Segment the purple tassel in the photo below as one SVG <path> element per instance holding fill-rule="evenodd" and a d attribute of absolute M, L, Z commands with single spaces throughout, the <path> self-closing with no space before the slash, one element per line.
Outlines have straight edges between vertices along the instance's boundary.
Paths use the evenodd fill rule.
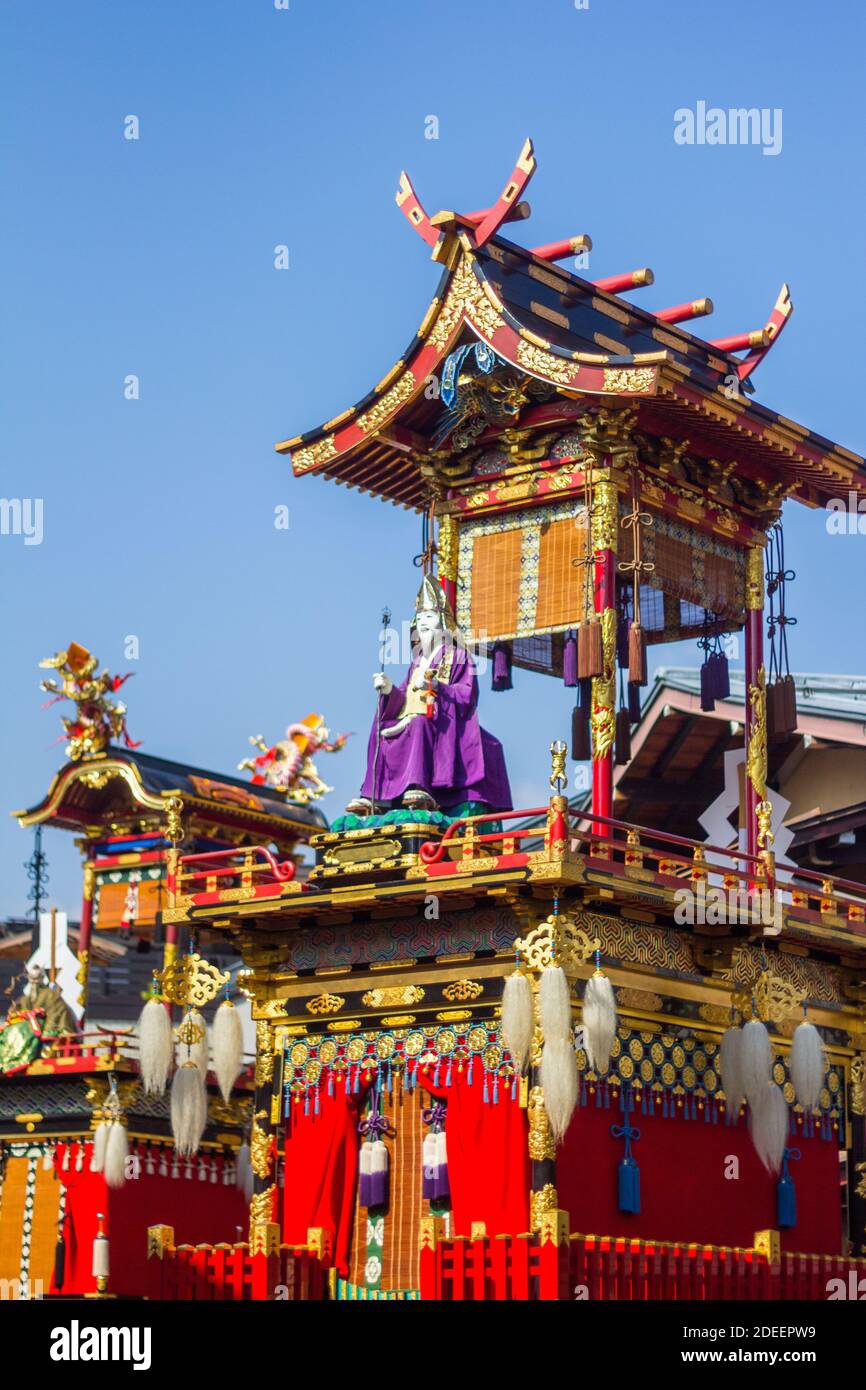
<path fill-rule="evenodd" d="M 730 695 L 730 685 L 728 659 L 725 653 L 720 651 L 717 655 L 716 698 L 720 700 L 728 699 Z"/>
<path fill-rule="evenodd" d="M 702 665 L 700 669 L 700 704 L 702 712 L 710 712 L 714 710 L 715 704 L 713 689 L 713 674 L 710 657 Z"/>
<path fill-rule="evenodd" d="M 578 685 L 578 654 L 577 635 L 573 630 L 569 630 L 565 635 L 563 650 L 563 682 L 566 687 L 572 688 Z"/>
<path fill-rule="evenodd" d="M 496 642 L 493 648 L 492 677 L 492 690 L 496 692 L 512 689 L 512 659 L 510 646 L 506 643 Z"/>

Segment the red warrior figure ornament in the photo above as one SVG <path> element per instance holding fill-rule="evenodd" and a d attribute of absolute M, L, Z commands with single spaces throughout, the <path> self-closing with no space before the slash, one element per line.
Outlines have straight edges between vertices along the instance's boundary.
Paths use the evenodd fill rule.
<path fill-rule="evenodd" d="M 290 724 L 286 730 L 286 738 L 269 747 L 260 735 L 250 737 L 250 743 L 261 751 L 259 757 L 246 759 L 238 764 L 238 769 L 252 772 L 252 784 L 267 786 L 283 792 L 288 800 L 304 805 L 334 790 L 320 778 L 311 756 L 318 751 L 335 752 L 342 748 L 350 734 L 341 734 L 331 741 L 329 730 L 319 715 L 312 713 L 303 722 Z"/>
<path fill-rule="evenodd" d="M 112 676 L 106 669 L 97 675 L 98 658 L 80 645 L 72 643 L 68 648 L 40 662 L 40 667 L 54 669 L 61 675 L 61 682 L 51 678 L 42 679 L 40 688 L 55 695 L 43 708 L 65 699 L 71 699 L 77 707 L 74 718 L 62 718 L 67 739 L 66 754 L 69 759 L 77 761 L 102 752 L 112 740 L 122 738 L 126 748 L 134 749 L 141 745 L 129 738 L 126 723 L 126 705 L 107 697 L 118 691 L 132 673 L 122 676 Z"/>

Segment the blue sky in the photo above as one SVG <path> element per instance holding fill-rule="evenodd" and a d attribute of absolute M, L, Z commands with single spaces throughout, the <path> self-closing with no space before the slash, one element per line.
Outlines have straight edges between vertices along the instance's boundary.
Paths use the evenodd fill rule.
<path fill-rule="evenodd" d="M 428 210 L 481 207 L 498 193 L 527 134 L 540 162 L 529 194 L 534 216 L 515 233 L 532 245 L 586 230 L 593 237 L 592 277 L 650 264 L 657 284 L 638 294 L 649 308 L 710 294 L 716 305 L 710 336 L 761 326 L 785 278 L 796 302 L 791 326 L 755 379 L 759 400 L 861 453 L 865 449 L 860 331 L 863 309 L 863 8 L 852 0 L 821 7 L 787 3 L 597 0 L 578 11 L 571 0 L 441 0 L 435 5 L 291 0 L 288 12 L 265 0 L 6 1 L 0 12 L 0 154 L 3 184 L 2 495 L 44 499 L 43 544 L 0 535 L 3 617 L 2 785 L 0 915 L 23 910 L 31 839 L 4 812 L 39 800 L 62 758 L 57 710 L 40 710 L 38 660 L 77 639 L 113 668 L 136 671 L 126 688 L 131 732 L 152 753 L 230 772 L 256 732 L 272 739 L 313 708 L 358 737 L 320 768 L 337 789 L 324 808 L 333 816 L 360 784 L 382 603 L 407 612 L 416 586 L 419 525 L 414 516 L 319 480 L 294 481 L 272 443 L 328 419 L 370 389 L 401 354 L 432 295 L 439 273 L 393 204 L 399 170 L 407 167 Z M 791 507 L 787 523 L 796 670 L 862 671 L 864 537 L 828 537 L 822 514 Z M 517 804 L 536 804 L 546 785 L 549 741 L 566 734 L 571 699 L 559 684 L 519 673 L 510 695 L 482 694 L 482 721 L 505 742 Z M 756 147 L 679 146 L 673 139 L 675 110 L 707 105 L 782 109 L 782 152 L 772 158 Z M 47 836 L 53 901 L 77 915 L 81 878 L 71 836 Z M 654 661 L 695 662 L 695 648 L 654 649 Z M 275 245 L 289 246 L 290 270 L 274 270 Z M 123 662 L 126 636 L 139 637 L 140 660 Z M 289 531 L 274 529 L 274 507 L 290 507 Z M 126 375 L 140 377 L 140 400 L 124 399 Z M 123 139 L 126 116 L 139 117 L 140 139 Z M 428 116 L 438 117 L 439 139 L 425 139 Z"/>

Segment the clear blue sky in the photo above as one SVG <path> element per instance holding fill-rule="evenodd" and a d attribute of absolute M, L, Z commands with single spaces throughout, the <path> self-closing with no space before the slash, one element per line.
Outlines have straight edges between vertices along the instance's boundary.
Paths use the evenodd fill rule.
<path fill-rule="evenodd" d="M 709 294 L 716 303 L 713 336 L 762 325 L 784 278 L 797 306 L 790 328 L 755 380 L 762 402 L 862 453 L 863 183 L 863 6 L 737 0 L 715 7 L 684 0 L 594 0 L 581 12 L 568 0 L 497 0 L 354 3 L 296 0 L 283 12 L 269 0 L 6 0 L 0 13 L 0 130 L 3 194 L 2 495 L 44 498 L 44 543 L 0 536 L 3 611 L 1 915 L 23 910 L 31 839 L 4 812 L 39 800 L 62 758 L 56 710 L 40 710 L 37 661 L 75 639 L 136 678 L 126 687 L 132 733 L 149 752 L 228 772 L 246 752 L 248 733 L 274 737 L 313 708 L 358 737 L 321 769 L 338 787 L 325 809 L 335 815 L 360 783 L 381 603 L 406 611 L 417 581 L 418 522 L 409 514 L 319 480 L 294 481 L 272 443 L 330 418 L 373 386 L 403 351 L 430 299 L 439 274 L 393 204 L 400 168 L 408 168 L 428 209 L 481 207 L 499 191 L 525 135 L 533 136 L 540 165 L 530 193 L 534 217 L 516 233 L 537 243 L 586 230 L 593 237 L 592 276 L 650 264 L 657 281 L 639 300 L 651 308 Z M 862 671 L 865 537 L 827 537 L 822 514 L 792 507 L 788 531 L 797 670 Z M 545 791 L 550 739 L 566 734 L 571 697 L 558 684 L 518 673 L 510 695 L 482 694 L 482 721 L 505 742 L 517 804 L 536 804 Z M 673 112 L 703 100 L 711 106 L 782 108 L 783 149 L 775 158 L 754 147 L 677 146 Z M 81 880 L 71 836 L 48 835 L 53 900 L 76 914 Z M 695 648 L 653 651 L 666 662 L 695 662 Z M 125 667 L 123 639 L 138 635 L 141 660 Z M 289 245 L 290 270 L 272 268 L 276 244 Z M 290 506 L 290 530 L 274 530 L 274 507 Z M 124 400 L 123 379 L 140 376 L 140 400 Z M 122 138 L 127 115 L 140 118 L 140 140 Z M 439 117 L 439 140 L 424 139 L 427 116 Z"/>

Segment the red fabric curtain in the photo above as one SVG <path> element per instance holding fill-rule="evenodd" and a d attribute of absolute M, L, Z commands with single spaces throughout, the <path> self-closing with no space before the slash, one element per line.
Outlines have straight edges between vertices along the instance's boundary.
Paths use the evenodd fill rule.
<path fill-rule="evenodd" d="M 446 1136 L 454 1234 L 470 1236 L 472 1221 L 485 1221 L 488 1235 L 525 1233 L 529 1228 L 530 1164 L 528 1154 L 528 1129 L 526 1112 L 511 1095 L 511 1084 L 500 1079 L 497 1103 L 492 1102 L 492 1079 L 488 1079 L 488 1101 L 484 1100 L 484 1068 L 478 1057 L 471 1060 L 471 1085 L 468 1067 L 461 1073 L 453 1066 L 450 1086 L 433 1084 L 433 1068 L 418 1069 L 418 1082 L 433 1095 L 447 1101 Z"/>
<path fill-rule="evenodd" d="M 337 1081 L 331 1096 L 321 1091 L 319 1095 L 319 1113 L 315 1114 L 311 1097 L 309 1115 L 304 1114 L 303 1101 L 293 1102 L 291 1116 L 286 1126 L 283 1217 L 283 1239 L 289 1244 L 306 1244 L 308 1229 L 321 1227 L 334 1233 L 334 1261 L 339 1274 L 347 1277 L 352 1226 L 353 1208 L 358 1169 L 360 1105 L 368 1086 L 362 1085 L 356 1095 L 348 1094 L 342 1082 Z"/>
<path fill-rule="evenodd" d="M 609 1109 L 596 1108 L 594 1103 L 577 1110 L 557 1157 L 557 1186 L 560 1205 L 569 1211 L 571 1231 L 584 1234 L 627 1235 L 648 1239 L 750 1247 L 756 1231 L 777 1227 L 775 1198 L 776 1180 L 761 1165 L 743 1119 L 735 1125 L 643 1115 L 637 1105 L 628 1120 L 642 1135 L 631 1147 L 640 1170 L 641 1210 L 639 1215 L 621 1214 L 617 1204 L 617 1168 L 624 1151 L 623 1140 L 611 1137 L 610 1125 L 624 1123 L 619 1104 L 613 1100 Z M 797 1136 L 787 1142 L 801 1153 L 801 1161 L 789 1163 L 797 1194 L 797 1226 L 781 1233 L 782 1248 L 793 1251 L 840 1254 L 841 1212 L 838 1142 Z M 725 1177 L 731 1155 L 739 1160 L 739 1178 Z"/>
<path fill-rule="evenodd" d="M 98 1228 L 97 1213 L 105 1214 L 105 1230 L 109 1240 L 110 1270 L 109 1289 L 116 1294 L 141 1294 L 146 1286 L 146 1253 L 148 1225 L 165 1224 L 174 1227 L 176 1243 L 232 1243 L 247 1236 L 248 1208 L 239 1187 L 209 1180 L 146 1173 L 142 1170 L 138 1178 L 129 1178 L 120 1189 L 109 1189 L 102 1175 L 90 1172 L 92 1143 L 87 1143 L 82 1172 L 73 1170 L 79 1145 L 58 1145 L 55 1154 L 55 1169 L 68 1194 L 64 1227 L 66 1249 L 63 1294 L 95 1291 L 92 1269 L 93 1242 Z M 64 1171 L 62 1166 L 66 1148 L 71 1149 L 69 1170 Z M 52 1275 L 51 1292 L 56 1291 Z"/>

